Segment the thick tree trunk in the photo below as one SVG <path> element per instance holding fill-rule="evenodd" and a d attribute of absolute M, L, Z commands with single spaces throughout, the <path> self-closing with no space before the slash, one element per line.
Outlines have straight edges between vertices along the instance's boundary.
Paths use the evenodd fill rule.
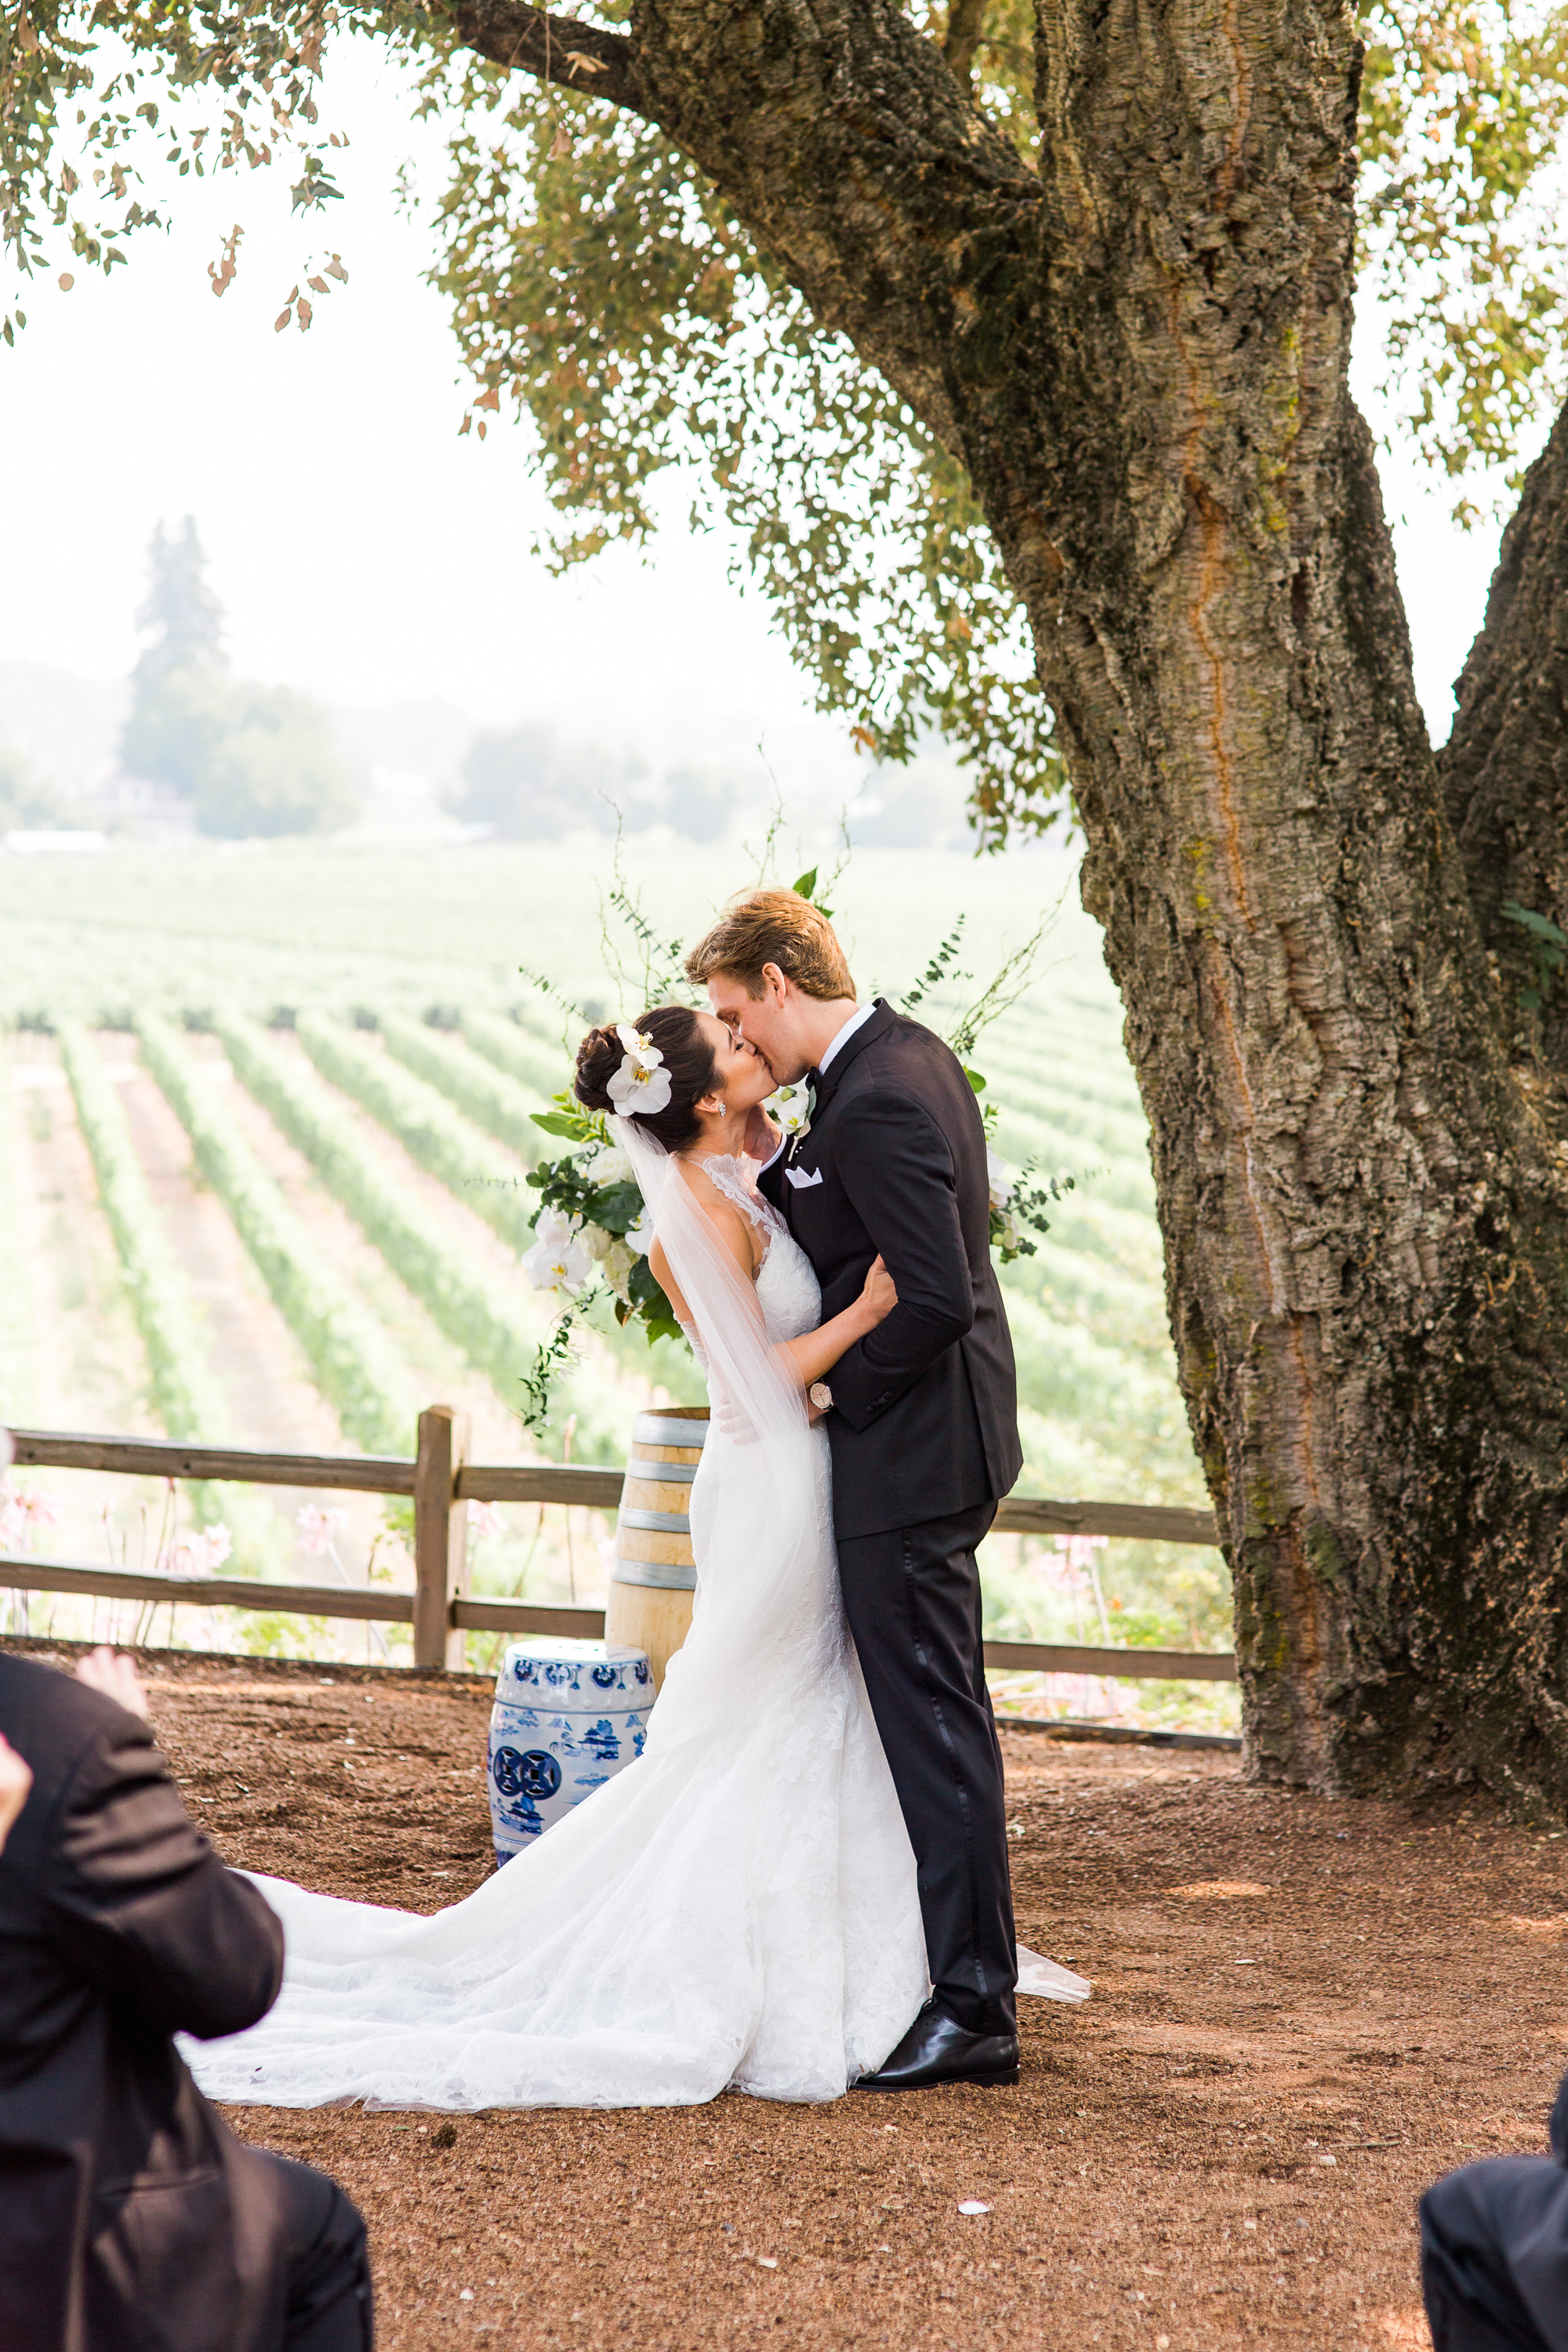
<path fill-rule="evenodd" d="M 1568 1492 L 1566 1192 L 1549 1139 L 1509 1073 L 1490 976 L 1411 684 L 1407 642 L 1366 434 L 1347 394 L 1356 49 L 1340 12 L 1300 5 L 1143 9 L 1047 11 L 1041 83 L 1048 267 L 1041 327 L 1056 457 L 1033 496 L 1060 579 L 1037 622 L 1042 676 L 1060 719 L 1089 844 L 1084 896 L 1103 922 L 1152 1131 L 1173 1325 L 1193 1429 L 1229 1543 L 1251 1769 L 1264 1776 L 1372 1790 L 1479 1774 L 1553 1810 L 1568 1793 L 1563 1513 Z"/>
<path fill-rule="evenodd" d="M 1521 503 L 1505 533 L 1484 624 L 1458 684 L 1459 716 L 1439 762 L 1446 806 L 1467 866 L 1471 899 L 1502 983 L 1504 1017 L 1517 1014 L 1520 993 L 1537 979 L 1528 931 L 1500 915 L 1502 904 L 1512 902 L 1568 928 L 1568 414 L 1565 409 L 1544 452 L 1528 473 Z M 1540 1087 L 1543 1109 L 1559 1137 L 1568 1136 L 1568 977 L 1567 973 L 1548 988 L 1538 1020 L 1516 1019 L 1513 1036 L 1521 1056 L 1540 1052 L 1541 1066 L 1524 1075 Z"/>
<path fill-rule="evenodd" d="M 1040 0 L 1039 178 L 1007 151 L 893 2 L 635 0 L 631 34 L 605 55 L 620 102 L 651 114 L 710 174 L 764 247 L 964 459 L 1031 616 L 1088 842 L 1084 897 L 1102 922 L 1151 1125 L 1180 1373 L 1235 1579 L 1249 1765 L 1260 1776 L 1372 1792 L 1478 1778 L 1554 1814 L 1568 1803 L 1568 1183 L 1531 1093 L 1510 1071 L 1505 988 L 1490 965 L 1420 717 L 1368 438 L 1347 393 L 1357 54 L 1348 11 L 1319 0 Z M 486 0 L 475 43 L 498 57 L 541 22 L 510 0 Z M 1451 772 L 1449 803 L 1480 841 L 1484 757 Z M 1487 698 L 1484 658 L 1466 711 Z"/>

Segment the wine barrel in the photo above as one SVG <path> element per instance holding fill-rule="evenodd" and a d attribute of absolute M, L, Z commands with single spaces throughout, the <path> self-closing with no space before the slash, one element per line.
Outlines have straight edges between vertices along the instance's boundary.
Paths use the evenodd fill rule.
<path fill-rule="evenodd" d="M 647 1654 L 657 1686 L 661 1685 L 668 1659 L 681 1647 L 690 1625 L 696 1584 L 689 1512 L 689 1496 L 707 1432 L 708 1407 L 653 1408 L 637 1414 L 617 1524 L 616 1554 L 607 1599 L 605 1637 L 608 1643 L 628 1645 Z"/>

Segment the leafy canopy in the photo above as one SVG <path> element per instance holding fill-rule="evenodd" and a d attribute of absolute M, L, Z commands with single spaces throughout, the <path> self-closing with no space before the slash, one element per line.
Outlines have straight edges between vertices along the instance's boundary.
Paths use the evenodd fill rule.
<path fill-rule="evenodd" d="M 531 416 L 557 524 L 546 552 L 563 568 L 619 540 L 644 546 L 657 530 L 661 475 L 695 482 L 693 528 L 726 521 L 819 704 L 872 756 L 903 761 L 934 731 L 968 770 L 981 842 L 1053 822 L 1065 782 L 1035 681 L 1026 624 L 961 467 L 840 336 L 823 331 L 703 176 L 656 130 L 575 91 L 503 73 L 461 47 L 444 16 L 408 4 L 322 5 L 322 0 L 30 0 L 0 29 L 0 231 L 22 280 L 69 256 L 107 271 L 122 263 L 129 236 L 167 216 L 141 167 L 157 156 L 163 179 L 287 162 L 296 209 L 319 215 L 338 194 L 316 95 L 328 37 L 370 33 L 408 57 L 425 111 L 449 130 L 450 184 L 437 211 L 433 281 L 446 295 L 476 393 L 461 429 L 480 432 L 503 402 Z M 1568 373 L 1568 304 L 1551 163 L 1568 108 L 1568 0 L 1477 0 L 1458 13 L 1409 0 L 1365 0 L 1363 247 L 1369 288 L 1387 318 L 1386 379 L 1425 457 L 1457 478 L 1507 463 L 1563 398 Z M 1026 0 L 911 0 L 913 16 L 1028 161 L 1035 152 L 1033 14 Z M 310 325 L 310 295 L 294 287 L 278 324 Z M 237 232 L 210 267 L 219 292 L 237 268 Z M 585 11 L 608 25 L 625 20 L 626 0 Z M 26 314 L 14 306 L 0 326 L 8 341 Z M 1466 488 L 1458 511 L 1481 510 Z"/>

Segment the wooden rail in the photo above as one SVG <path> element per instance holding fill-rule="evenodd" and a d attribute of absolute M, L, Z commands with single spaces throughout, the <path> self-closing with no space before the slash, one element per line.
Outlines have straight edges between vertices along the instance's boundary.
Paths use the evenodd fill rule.
<path fill-rule="evenodd" d="M 295 1584 L 235 1577 L 188 1578 L 36 1559 L 0 1557 L 0 1589 L 46 1591 L 167 1603 L 231 1607 L 413 1625 L 416 1667 L 437 1670 L 463 1665 L 463 1633 L 472 1630 L 603 1636 L 603 1612 L 473 1598 L 468 1591 L 464 1505 L 470 1500 L 579 1505 L 613 1512 L 619 1504 L 624 1474 L 606 1468 L 471 1464 L 467 1459 L 467 1418 L 448 1406 L 433 1406 L 419 1415 L 415 1458 L 308 1455 L 28 1430 L 10 1432 L 16 1464 L 188 1480 L 325 1488 L 411 1496 L 415 1505 L 415 1591 Z M 1098 1536 L 1210 1546 L 1218 1542 L 1214 1515 L 1200 1510 L 1014 1496 L 1000 1504 L 997 1532 Z M 1234 1680 L 1237 1672 L 1232 1654 L 987 1641 L 988 1666 L 1131 1678 Z"/>

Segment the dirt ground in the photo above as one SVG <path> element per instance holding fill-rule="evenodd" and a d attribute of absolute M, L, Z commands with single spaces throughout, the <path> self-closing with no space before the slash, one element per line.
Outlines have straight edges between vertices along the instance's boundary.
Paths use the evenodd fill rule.
<path fill-rule="evenodd" d="M 369 2217 L 384 2347 L 426 2352 L 485 2336 L 522 2352 L 878 2347 L 895 2352 L 1136 2346 L 1168 2352 L 1229 2352 L 1238 2347 L 1425 2347 L 1415 2261 L 1414 2201 L 1426 2181 L 1480 2153 L 1544 2147 L 1544 2118 L 1568 2050 L 1563 1963 L 1568 1906 L 1560 1843 L 1456 1804 L 1424 1813 L 1251 1789 L 1229 1754 L 1065 1745 L 1040 1735 L 1006 1734 L 1019 1936 L 1093 1980 L 1084 2007 L 1023 2002 L 1024 2077 L 1016 2090 L 958 2088 L 802 2109 L 726 2096 L 701 2110 L 500 2114 L 456 2118 L 237 2109 L 240 2132 L 335 2173 Z M 489 1691 L 477 1678 L 438 1689 L 388 1673 L 151 1659 L 154 1724 L 189 1797 L 226 1858 L 341 1894 L 428 1910 L 468 1893 L 490 1867 L 481 1762 Z"/>

